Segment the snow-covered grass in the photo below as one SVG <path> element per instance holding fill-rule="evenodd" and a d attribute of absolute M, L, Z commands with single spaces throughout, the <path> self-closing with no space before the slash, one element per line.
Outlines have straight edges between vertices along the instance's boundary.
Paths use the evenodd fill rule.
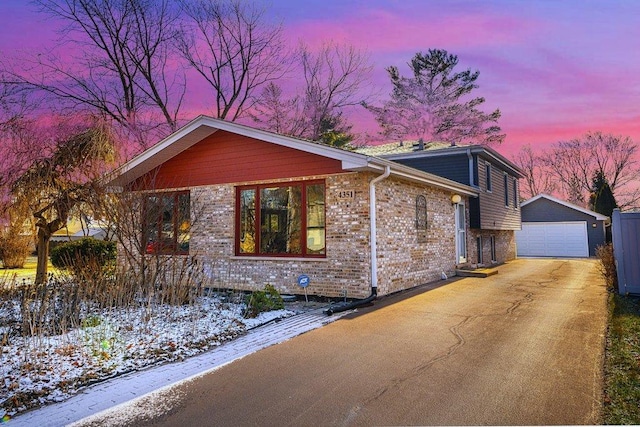
<path fill-rule="evenodd" d="M 93 309 L 81 319 L 80 326 L 59 335 L 23 337 L 19 332 L 19 301 L 4 301 L 0 306 L 0 369 L 3 377 L 0 386 L 0 420 L 31 408 L 66 399 L 88 385 L 128 372 L 168 362 L 177 361 L 211 349 L 244 333 L 251 328 L 295 313 L 289 310 L 280 310 L 262 313 L 255 319 L 243 319 L 243 304 L 215 296 L 201 296 L 189 305 L 177 306 L 144 304 L 129 308 Z"/>

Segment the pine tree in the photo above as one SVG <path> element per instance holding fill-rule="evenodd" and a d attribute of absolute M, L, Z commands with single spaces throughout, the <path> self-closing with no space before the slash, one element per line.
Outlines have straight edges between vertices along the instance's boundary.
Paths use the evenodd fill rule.
<path fill-rule="evenodd" d="M 590 208 L 595 212 L 611 217 L 614 209 L 618 207 L 615 198 L 607 180 L 602 171 L 598 171 L 594 176 L 590 195 L 589 204 Z"/>
<path fill-rule="evenodd" d="M 431 49 L 426 53 L 417 53 L 408 64 L 413 74 L 409 77 L 402 76 L 396 66 L 386 68 L 393 86 L 389 100 L 379 107 L 363 103 L 363 106 L 373 113 L 377 122 L 381 125 L 385 137 L 396 139 L 413 138 L 428 141 L 467 142 L 484 144 L 501 143 L 505 137 L 497 123 L 501 115 L 498 109 L 488 114 L 479 109 L 486 100 L 482 97 L 472 97 L 471 93 L 477 86 L 479 71 L 466 70 L 456 71 L 459 57 L 439 49 Z"/>

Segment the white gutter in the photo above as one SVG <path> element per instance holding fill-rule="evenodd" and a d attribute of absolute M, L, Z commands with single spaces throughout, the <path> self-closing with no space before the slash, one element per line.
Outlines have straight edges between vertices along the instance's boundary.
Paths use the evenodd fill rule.
<path fill-rule="evenodd" d="M 375 184 L 389 177 L 391 170 L 390 166 L 387 165 L 383 174 L 373 179 L 370 183 L 370 228 L 370 243 L 371 265 L 371 285 L 372 291 L 377 291 L 378 280 L 377 273 L 377 235 L 376 212 L 376 197 Z"/>

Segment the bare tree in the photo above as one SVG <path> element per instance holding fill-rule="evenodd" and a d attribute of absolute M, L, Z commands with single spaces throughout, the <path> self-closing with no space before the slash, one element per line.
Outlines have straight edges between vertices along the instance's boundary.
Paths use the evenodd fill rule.
<path fill-rule="evenodd" d="M 368 96 L 366 87 L 372 68 L 367 54 L 351 46 L 329 42 L 322 45 L 317 52 L 312 52 L 306 45 L 301 45 L 297 56 L 301 74 L 304 79 L 303 85 L 296 94 L 289 98 L 284 98 L 280 87 L 274 84 L 269 85 L 264 91 L 251 116 L 257 122 L 270 130 L 294 136 L 336 145 L 345 145 L 335 142 L 345 137 L 348 143 L 353 137 L 348 134 L 351 127 L 345 121 L 343 114 L 346 107 L 360 105 Z"/>
<path fill-rule="evenodd" d="M 545 164 L 550 169 L 567 197 L 584 206 L 592 188 L 593 177 L 599 174 L 607 181 L 617 201 L 622 208 L 636 207 L 640 199 L 640 192 L 636 185 L 640 177 L 640 171 L 636 157 L 638 146 L 630 137 L 596 132 L 589 132 L 582 136 L 568 141 L 560 141 L 545 155 Z"/>
<path fill-rule="evenodd" d="M 466 70 L 459 72 L 454 71 L 459 59 L 445 50 L 431 49 L 426 53 L 417 53 L 408 64 L 412 72 L 412 77 L 403 77 L 396 66 L 386 68 L 393 86 L 389 100 L 379 107 L 366 104 L 362 104 L 374 114 L 382 129 L 382 135 L 389 138 L 400 139 L 407 137 L 445 141 L 453 143 L 466 142 L 485 144 L 501 143 L 505 137 L 497 123 L 501 115 L 498 109 L 486 114 L 478 108 L 486 101 L 482 96 L 464 100 L 477 86 L 476 82 L 479 76 L 479 71 Z"/>
<path fill-rule="evenodd" d="M 240 0 L 181 0 L 182 8 L 187 17 L 184 27 L 176 41 L 182 55 L 188 63 L 212 87 L 215 101 L 213 106 L 215 117 L 233 121 L 242 116 L 246 109 L 250 109 L 255 101 L 255 91 L 262 86 L 283 76 L 286 70 L 285 51 L 281 26 L 272 24 L 266 19 L 265 10 L 251 3 Z"/>
<path fill-rule="evenodd" d="M 185 90 L 184 80 L 177 71 L 170 66 L 171 48 L 174 38 L 178 15 L 169 0 L 36 0 L 42 11 L 65 24 L 61 32 L 61 43 L 54 52 L 42 53 L 31 59 L 20 58 L 19 66 L 10 71 L 11 82 L 51 96 L 52 102 L 71 110 L 86 109 L 116 122 L 144 148 L 148 147 L 149 139 L 163 136 L 177 128 L 179 111 Z M 60 59 L 61 53 L 69 50 L 70 45 L 75 58 L 72 64 Z"/>
<path fill-rule="evenodd" d="M 279 134 L 300 137 L 306 134 L 309 127 L 308 120 L 304 113 L 304 104 L 303 99 L 300 95 L 295 95 L 289 98 L 284 97 L 282 88 L 273 82 L 270 82 L 263 90 L 260 98 L 256 103 L 252 112 L 249 112 L 250 117 L 261 127 L 265 129 Z"/>
<path fill-rule="evenodd" d="M 323 132 L 322 125 L 324 121 L 340 116 L 345 107 L 362 104 L 365 97 L 362 92 L 372 70 L 369 60 L 368 55 L 350 45 L 341 45 L 331 42 L 322 45 L 317 53 L 313 53 L 303 44 L 300 49 L 300 58 L 305 84 L 304 90 L 305 96 L 305 113 L 310 121 L 309 138 L 315 140 L 320 139 Z"/>
<path fill-rule="evenodd" d="M 11 209 L 32 216 L 37 230 L 37 239 L 38 259 L 36 275 L 36 283 L 42 283 L 46 278 L 50 238 L 54 232 L 64 227 L 73 210 L 81 204 L 90 204 L 95 201 L 99 193 L 98 179 L 104 171 L 105 164 L 114 160 L 114 141 L 108 127 L 104 123 L 98 122 L 92 126 L 79 132 L 75 132 L 70 136 L 59 136 L 54 139 L 51 150 L 41 150 L 40 156 L 32 161 L 21 175 L 12 183 L 11 192 L 14 199 Z"/>
<path fill-rule="evenodd" d="M 527 144 L 514 156 L 514 161 L 522 171 L 524 176 L 523 183 L 520 188 L 521 196 L 527 199 L 535 196 L 539 194 L 553 194 L 556 190 L 557 186 L 554 178 L 552 174 L 546 166 L 543 157 L 534 153 L 531 145 Z"/>

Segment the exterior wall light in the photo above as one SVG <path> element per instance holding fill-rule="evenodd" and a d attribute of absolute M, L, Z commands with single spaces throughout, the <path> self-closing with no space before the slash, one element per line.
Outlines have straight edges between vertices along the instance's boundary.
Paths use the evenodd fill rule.
<path fill-rule="evenodd" d="M 462 199 L 460 195 L 456 194 L 455 194 L 451 196 L 452 205 L 453 204 L 458 204 L 460 203 Z"/>

